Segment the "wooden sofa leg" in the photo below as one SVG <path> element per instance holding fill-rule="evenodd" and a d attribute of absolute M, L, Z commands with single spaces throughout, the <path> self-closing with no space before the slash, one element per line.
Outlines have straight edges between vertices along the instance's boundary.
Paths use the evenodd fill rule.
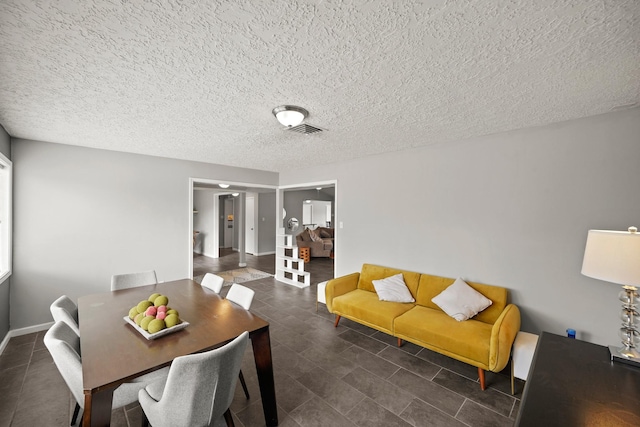
<path fill-rule="evenodd" d="M 336 317 L 334 327 L 337 327 L 340 319 L 341 317 L 340 315 L 336 315 Z"/>
<path fill-rule="evenodd" d="M 481 389 L 484 391 L 486 387 L 485 384 L 485 371 L 481 368 L 478 367 L 478 372 L 480 383 Z"/>
<path fill-rule="evenodd" d="M 398 348 L 399 347 L 403 346 L 402 345 L 402 339 L 398 338 L 397 341 Z"/>

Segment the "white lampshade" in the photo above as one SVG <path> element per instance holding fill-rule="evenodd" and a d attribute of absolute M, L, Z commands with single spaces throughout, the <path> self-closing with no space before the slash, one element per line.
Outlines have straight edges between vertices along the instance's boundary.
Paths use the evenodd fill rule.
<path fill-rule="evenodd" d="M 581 274 L 594 278 L 618 284 L 634 286 L 640 286 L 640 235 L 635 227 L 631 227 L 628 232 L 600 230 L 589 230 L 585 250 Z"/>
<path fill-rule="evenodd" d="M 295 106 L 287 105 L 283 105 L 285 106 L 280 106 L 273 109 L 273 113 L 281 124 L 288 127 L 293 127 L 298 125 L 308 116 L 308 112 L 303 108 Z"/>

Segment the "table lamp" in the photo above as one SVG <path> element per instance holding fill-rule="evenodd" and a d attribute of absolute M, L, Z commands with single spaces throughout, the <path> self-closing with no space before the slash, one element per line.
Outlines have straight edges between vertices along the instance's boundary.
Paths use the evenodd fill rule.
<path fill-rule="evenodd" d="M 629 227 L 628 232 L 618 231 L 596 230 L 589 230 L 585 250 L 582 269 L 582 275 L 622 285 L 623 290 L 619 294 L 619 298 L 622 302 L 621 318 L 622 322 L 619 334 L 622 341 L 623 347 L 609 346 L 612 361 L 619 361 L 640 366 L 640 353 L 637 348 L 640 336 L 638 328 L 639 317 L 636 301 L 638 297 L 637 286 L 640 286 L 640 235 L 635 227 Z"/>

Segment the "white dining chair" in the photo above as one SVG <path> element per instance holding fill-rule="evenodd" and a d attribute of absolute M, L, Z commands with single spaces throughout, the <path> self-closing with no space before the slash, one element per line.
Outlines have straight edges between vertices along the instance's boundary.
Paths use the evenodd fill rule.
<path fill-rule="evenodd" d="M 80 336 L 78 320 L 78 311 L 76 303 L 65 295 L 63 295 L 57 299 L 51 304 L 50 309 L 54 322 L 63 321 L 79 336 Z"/>
<path fill-rule="evenodd" d="M 44 343 L 51 355 L 55 364 L 75 399 L 76 404 L 70 425 L 75 424 L 80 408 L 84 408 L 83 376 L 82 371 L 82 361 L 80 355 L 80 337 L 63 321 L 58 321 L 48 330 L 44 337 Z M 138 401 L 138 392 L 151 382 L 160 381 L 166 378 L 170 369 L 166 367 L 137 378 L 131 382 L 121 384 L 113 393 L 112 409 L 119 408 Z"/>
<path fill-rule="evenodd" d="M 150 270 L 141 272 L 124 274 L 113 275 L 111 279 L 111 291 L 148 285 L 157 283 L 157 278 L 155 270 Z"/>
<path fill-rule="evenodd" d="M 201 353 L 177 357 L 173 361 L 166 381 L 153 382 L 139 391 L 138 396 L 143 412 L 143 426 L 148 426 L 149 422 L 153 427 L 174 426 L 220 426 L 225 420 L 228 427 L 234 425 L 229 408 L 232 402 L 238 374 L 249 339 L 246 331 L 232 341 L 220 348 Z"/>
<path fill-rule="evenodd" d="M 242 285 L 236 284 L 234 283 L 229 290 L 227 294 L 226 299 L 235 303 L 239 305 L 246 310 L 250 309 L 255 293 L 253 290 Z M 239 373 L 239 378 L 244 392 L 247 399 L 251 398 L 250 397 L 246 383 L 241 369 Z"/>
<path fill-rule="evenodd" d="M 230 288 L 225 298 L 239 305 L 246 310 L 250 309 L 255 293 L 252 289 L 245 287 L 245 286 L 234 283 Z"/>
<path fill-rule="evenodd" d="M 202 279 L 201 286 L 205 287 L 212 290 L 218 295 L 222 289 L 224 282 L 224 278 L 220 276 L 216 275 L 212 273 L 206 273 Z"/>

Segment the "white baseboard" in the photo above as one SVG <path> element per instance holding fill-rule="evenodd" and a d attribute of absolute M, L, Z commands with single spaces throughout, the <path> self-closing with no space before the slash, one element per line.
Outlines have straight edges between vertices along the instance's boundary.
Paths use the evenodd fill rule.
<path fill-rule="evenodd" d="M 255 256 L 274 255 L 273 254 L 277 253 L 274 251 L 269 251 L 267 252 L 263 252 L 255 254 Z"/>
<path fill-rule="evenodd" d="M 0 344 L 0 354 L 2 354 L 8 343 L 11 338 L 14 337 L 25 335 L 36 332 L 47 330 L 52 326 L 54 322 L 48 322 L 43 324 L 12 330 L 9 331 L 3 340 Z"/>

